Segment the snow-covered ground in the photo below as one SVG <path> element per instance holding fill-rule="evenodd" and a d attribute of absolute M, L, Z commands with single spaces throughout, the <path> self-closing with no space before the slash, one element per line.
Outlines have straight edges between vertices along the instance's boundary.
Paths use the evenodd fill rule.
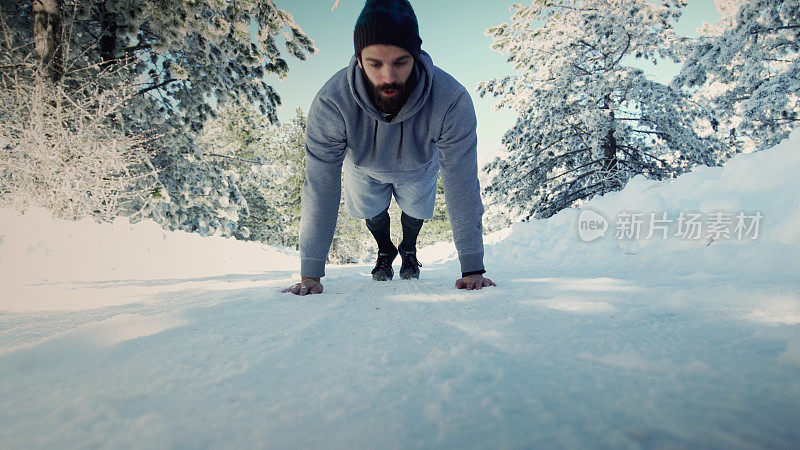
<path fill-rule="evenodd" d="M 665 183 L 636 178 L 626 188 L 545 220 L 518 224 L 506 232 L 487 238 L 487 273 L 499 287 L 467 292 L 452 287 L 459 272 L 449 243 L 421 250 L 422 278 L 416 281 L 373 282 L 367 266 L 329 267 L 323 295 L 299 297 L 279 292 L 298 278 L 296 253 L 218 238 L 163 231 L 151 223 L 103 225 L 55 221 L 39 210 L 20 217 L 8 211 L 0 211 L 0 448 L 191 448 L 626 447 L 797 448 L 800 444 L 800 172 L 800 131 L 771 150 L 737 156 L 722 168 L 705 168 Z M 665 226 L 648 239 L 651 212 Z M 632 219 L 643 219 L 639 238 Z"/>

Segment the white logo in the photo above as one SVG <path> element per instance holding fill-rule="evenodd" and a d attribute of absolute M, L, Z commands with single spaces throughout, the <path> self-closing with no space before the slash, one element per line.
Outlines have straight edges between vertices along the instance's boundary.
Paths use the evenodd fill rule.
<path fill-rule="evenodd" d="M 606 218 L 593 210 L 585 209 L 580 212 L 578 219 L 578 232 L 580 239 L 585 242 L 589 242 L 605 236 L 609 226 Z"/>

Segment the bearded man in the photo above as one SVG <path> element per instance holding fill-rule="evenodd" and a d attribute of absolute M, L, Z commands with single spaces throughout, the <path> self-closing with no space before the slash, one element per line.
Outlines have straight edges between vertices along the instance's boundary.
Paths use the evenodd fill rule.
<path fill-rule="evenodd" d="M 421 49 L 417 18 L 408 0 L 367 0 L 354 29 L 355 53 L 348 66 L 335 74 L 318 92 L 309 111 L 306 133 L 306 180 L 302 191 L 300 244 L 301 258 L 301 281 L 283 291 L 301 295 L 322 293 L 325 263 L 333 239 L 343 183 L 346 213 L 364 219 L 378 246 L 378 256 L 371 276 L 378 281 L 392 280 L 394 273 L 392 263 L 399 254 L 401 261 L 400 278 L 419 279 L 421 266 L 416 256 L 416 241 L 424 221 L 433 217 L 439 170 L 443 178 L 446 204 L 460 261 L 461 275 L 454 285 L 460 289 L 477 289 L 496 285 L 485 275 L 481 217 L 484 212 L 477 174 L 476 116 L 469 94 L 453 77 L 434 65 L 430 56 Z M 397 247 L 391 240 L 388 209 L 393 195 L 401 210 L 402 240 Z"/>

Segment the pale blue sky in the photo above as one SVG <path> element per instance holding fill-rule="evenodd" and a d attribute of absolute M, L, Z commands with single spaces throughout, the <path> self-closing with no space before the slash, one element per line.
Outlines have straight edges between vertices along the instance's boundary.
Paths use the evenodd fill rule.
<path fill-rule="evenodd" d="M 493 159 L 500 148 L 502 135 L 515 123 L 515 113 L 509 110 L 492 111 L 496 99 L 488 97 L 480 99 L 475 91 L 478 82 L 514 73 L 504 56 L 490 49 L 491 39 L 484 34 L 486 29 L 511 19 L 508 6 L 522 2 L 505 0 L 410 0 L 418 19 L 423 50 L 430 54 L 435 64 L 452 75 L 471 92 L 478 120 L 478 157 L 481 165 Z M 292 117 L 297 106 L 307 112 L 315 94 L 336 71 L 346 66 L 354 52 L 353 43 L 353 28 L 365 0 L 341 0 L 337 8 L 331 12 L 334 0 L 274 0 L 279 8 L 288 10 L 303 29 L 314 41 L 319 52 L 303 62 L 287 56 L 290 71 L 288 79 L 281 81 L 276 78 L 269 80 L 281 97 L 283 105 L 278 112 L 280 119 L 286 121 Z M 712 0 L 688 0 L 688 5 L 678 26 L 678 33 L 695 36 L 695 30 L 704 21 L 715 22 L 719 16 Z M 679 69 L 676 65 L 666 64 L 645 68 L 657 80 L 668 82 Z"/>

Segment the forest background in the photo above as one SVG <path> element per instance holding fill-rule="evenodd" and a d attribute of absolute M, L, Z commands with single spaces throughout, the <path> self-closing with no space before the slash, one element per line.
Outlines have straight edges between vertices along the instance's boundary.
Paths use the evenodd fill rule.
<path fill-rule="evenodd" d="M 295 247 L 297 243 L 306 110 L 317 89 L 352 56 L 352 26 L 363 3 L 259 0 L 228 2 L 222 0 L 147 2 L 120 0 L 40 0 L 13 2 L 2 0 L 1 125 L 0 205 L 20 210 L 41 205 L 60 218 L 108 221 L 120 216 L 153 219 L 166 228 Z M 783 139 L 798 122 L 798 46 L 800 1 L 662 1 L 561 0 L 514 6 L 509 2 L 415 2 L 424 47 L 437 64 L 460 80 L 473 95 L 479 124 L 479 155 L 487 211 L 485 229 L 490 232 L 518 221 L 546 217 L 607 192 L 619 190 L 637 173 L 653 179 L 669 179 L 702 166 L 720 165 L 736 153 L 758 151 Z M 355 263 L 374 253 L 363 224 L 341 213 L 330 260 Z M 450 238 L 443 195 L 438 196 L 436 213 L 419 239 L 421 245 Z"/>

